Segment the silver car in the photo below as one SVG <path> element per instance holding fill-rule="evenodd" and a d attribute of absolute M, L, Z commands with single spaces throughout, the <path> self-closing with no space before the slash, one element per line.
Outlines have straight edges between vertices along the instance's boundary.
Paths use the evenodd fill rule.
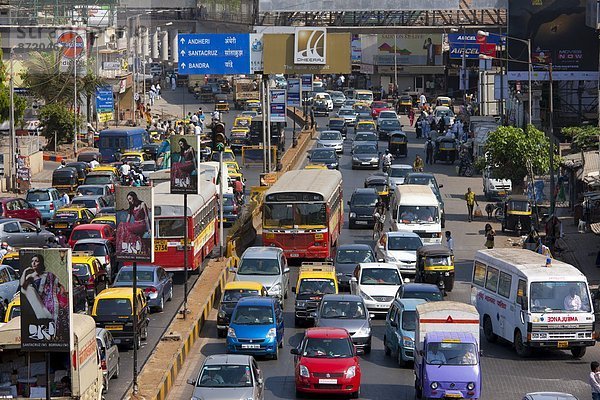
<path fill-rule="evenodd" d="M 5 218 L 0 220 L 0 241 L 7 242 L 10 247 L 42 247 L 47 246 L 50 237 L 55 237 L 54 234 L 27 221 L 21 219 Z"/>
<path fill-rule="evenodd" d="M 338 131 L 334 130 L 325 130 L 327 131 L 322 131 L 318 139 L 317 144 L 317 148 L 334 148 L 337 153 L 343 154 L 343 146 L 344 142 L 342 134 Z"/>
<path fill-rule="evenodd" d="M 108 392 L 110 378 L 118 378 L 120 370 L 120 357 L 118 347 L 113 338 L 112 334 L 104 328 L 96 328 L 96 339 L 100 354 L 102 365 L 104 386 L 103 388 L 104 392 Z"/>
<path fill-rule="evenodd" d="M 315 326 L 320 327 L 334 327 L 346 329 L 349 333 L 355 346 L 366 353 L 371 352 L 371 317 L 368 312 L 365 304 L 363 298 L 357 295 L 341 294 L 327 294 L 322 297 L 319 309 L 315 316 Z"/>
<path fill-rule="evenodd" d="M 191 378 L 186 382 L 194 386 L 191 400 L 228 399 L 245 399 L 262 400 L 264 397 L 264 379 L 262 373 L 253 357 L 248 355 L 228 354 L 217 354 L 206 358 L 196 378 Z"/>
<path fill-rule="evenodd" d="M 346 101 L 346 96 L 340 91 L 328 91 L 333 101 L 334 107 L 339 107 L 343 106 L 345 101 Z"/>
<path fill-rule="evenodd" d="M 413 166 L 406 164 L 392 164 L 388 172 L 389 179 L 389 183 L 390 191 L 394 190 L 395 186 L 403 184 L 405 179 L 405 176 L 409 173 L 413 171 Z"/>
<path fill-rule="evenodd" d="M 338 110 L 337 117 L 342 118 L 345 120 L 348 126 L 352 126 L 356 125 L 357 115 L 355 111 L 352 107 L 343 106 Z"/>
<path fill-rule="evenodd" d="M 555 392 L 536 392 L 532 393 L 526 394 L 523 400 L 577 400 L 577 398 L 571 394 Z"/>

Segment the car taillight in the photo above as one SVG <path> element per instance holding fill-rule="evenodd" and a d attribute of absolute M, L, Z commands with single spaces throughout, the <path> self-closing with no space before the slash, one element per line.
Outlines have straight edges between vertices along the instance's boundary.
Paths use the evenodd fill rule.
<path fill-rule="evenodd" d="M 50 203 L 49 209 L 52 210 L 54 210 L 54 204 L 52 203 Z"/>
<path fill-rule="evenodd" d="M 237 205 L 234 205 L 232 213 L 235 215 L 237 215 L 238 211 L 238 209 Z"/>
<path fill-rule="evenodd" d="M 155 293 L 157 292 L 157 289 L 153 287 L 149 287 L 144 290 L 145 295 L 146 294 Z"/>
<path fill-rule="evenodd" d="M 91 275 L 88 279 L 88 284 L 89 284 L 93 285 L 94 283 L 94 277 L 92 276 Z"/>
<path fill-rule="evenodd" d="M 101 366 L 103 370 L 106 370 L 107 368 L 106 361 L 104 360 L 101 361 Z"/>

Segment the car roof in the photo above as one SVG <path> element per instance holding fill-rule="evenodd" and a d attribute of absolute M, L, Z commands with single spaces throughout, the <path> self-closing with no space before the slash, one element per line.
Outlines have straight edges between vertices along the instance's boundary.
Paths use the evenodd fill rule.
<path fill-rule="evenodd" d="M 75 245 L 80 244 L 100 244 L 107 245 L 110 241 L 109 239 L 99 238 L 84 238 L 86 239 L 81 239 L 76 241 Z M 100 225 L 106 225 L 104 224 L 97 224 Z"/>
<path fill-rule="evenodd" d="M 331 327 L 312 327 L 305 330 L 305 337 L 310 338 L 348 338 L 349 335 L 347 330 L 343 328 Z"/>
<path fill-rule="evenodd" d="M 227 364 L 238 365 L 242 364 L 243 365 L 250 364 L 253 357 L 249 355 L 235 354 L 214 354 L 216 355 L 211 355 L 205 358 L 203 365 L 220 365 Z"/>
<path fill-rule="evenodd" d="M 417 254 L 422 254 L 428 256 L 447 256 L 452 254 L 452 252 L 447 246 L 440 244 L 430 244 L 432 245 L 422 246 L 417 249 Z"/>
<path fill-rule="evenodd" d="M 341 293 L 343 294 L 324 294 L 321 301 L 327 300 L 336 301 L 358 301 L 362 302 L 363 300 L 361 296 L 349 294 L 345 294 Z"/>
<path fill-rule="evenodd" d="M 138 271 L 153 271 L 162 267 L 154 265 L 149 265 L 145 264 L 147 265 L 137 265 L 137 267 L 136 267 Z M 119 272 L 123 270 L 132 270 L 133 268 L 133 266 L 129 265 L 124 265 L 126 266 L 122 266 L 119 270 Z"/>
<path fill-rule="evenodd" d="M 372 262 L 368 263 L 359 263 L 361 269 L 369 269 L 373 268 L 388 269 L 396 269 L 397 271 L 397 266 L 393 264 L 389 263 L 381 262 Z"/>
<path fill-rule="evenodd" d="M 101 291 L 100 293 L 96 295 L 96 301 L 101 299 L 112 298 L 125 298 L 130 299 L 133 297 L 132 288 L 130 287 L 114 287 L 112 288 L 108 288 Z M 138 294 L 142 295 L 143 293 L 142 289 L 138 288 Z"/>
<path fill-rule="evenodd" d="M 407 237 L 420 238 L 420 236 L 416 233 L 412 231 L 391 231 L 389 232 L 385 232 L 385 235 L 389 237 Z"/>
<path fill-rule="evenodd" d="M 238 301 L 238 305 L 253 306 L 270 306 L 274 304 L 275 299 L 270 297 L 252 296 L 248 296 L 250 297 L 244 297 Z"/>
<path fill-rule="evenodd" d="M 354 243 L 349 243 L 347 244 L 343 244 L 338 246 L 337 249 L 338 253 L 341 250 L 367 250 L 372 251 L 372 247 L 366 244 Z"/>
<path fill-rule="evenodd" d="M 577 400 L 577 398 L 571 394 L 558 392 L 535 392 L 526 394 L 526 396 L 530 396 L 532 400 Z"/>
<path fill-rule="evenodd" d="M 108 224 L 90 223 L 89 224 L 85 224 L 79 225 L 73 228 L 73 230 L 82 230 L 86 229 L 91 230 L 104 230 L 107 225 Z"/>
<path fill-rule="evenodd" d="M 408 282 L 403 285 L 404 291 L 419 291 L 436 292 L 436 293 L 440 291 L 436 284 Z"/>
<path fill-rule="evenodd" d="M 397 303 L 399 307 L 401 307 L 408 311 L 415 310 L 417 305 L 422 304 L 426 302 L 426 300 L 422 299 L 400 298 L 402 299 L 395 299 L 395 303 Z M 405 283 L 403 286 L 406 285 Z"/>
<path fill-rule="evenodd" d="M 99 195 L 83 195 L 81 196 L 77 196 L 72 199 L 72 201 L 81 200 L 97 200 L 101 197 L 103 196 Z"/>
<path fill-rule="evenodd" d="M 224 290 L 246 289 L 255 290 L 262 290 L 264 287 L 261 283 L 252 281 L 233 281 L 229 282 L 225 285 Z"/>
<path fill-rule="evenodd" d="M 412 170 L 413 168 L 413 166 L 406 164 L 392 164 L 390 167 L 393 169 L 408 169 Z"/>
<path fill-rule="evenodd" d="M 352 194 L 372 194 L 378 196 L 380 196 L 379 195 L 376 190 L 377 189 L 371 188 L 355 188 Z"/>
<path fill-rule="evenodd" d="M 320 134 L 327 133 L 332 133 L 339 134 L 341 133 L 337 130 L 324 130 L 320 132 Z"/>
<path fill-rule="evenodd" d="M 85 185 L 80 185 L 76 188 L 78 189 L 83 188 L 95 188 L 97 187 L 106 188 L 109 186 L 105 184 L 83 184 Z"/>
<path fill-rule="evenodd" d="M 72 257 L 72 263 L 84 263 L 89 264 L 93 263 L 94 260 L 96 260 L 96 257 L 92 255 L 83 255 L 73 254 Z"/>
<path fill-rule="evenodd" d="M 261 246 L 253 246 L 246 249 L 242 255 L 242 259 L 245 258 L 262 258 L 266 256 L 272 257 L 280 255 L 282 251 L 279 247 Z"/>

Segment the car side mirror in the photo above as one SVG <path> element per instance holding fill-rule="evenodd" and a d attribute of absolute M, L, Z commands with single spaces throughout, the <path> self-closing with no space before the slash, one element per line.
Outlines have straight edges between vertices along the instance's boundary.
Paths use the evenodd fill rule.
<path fill-rule="evenodd" d="M 293 293 L 296 293 L 296 287 L 294 286 L 291 288 Z"/>
<path fill-rule="evenodd" d="M 445 185 L 442 184 L 437 186 L 439 187 L 437 188 L 441 188 Z"/>
<path fill-rule="evenodd" d="M 392 327 L 397 328 L 398 326 L 398 325 L 395 321 L 391 321 L 390 324 Z"/>
<path fill-rule="evenodd" d="M 187 384 L 192 385 L 194 386 L 196 382 L 194 378 L 190 378 L 187 380 Z"/>
<path fill-rule="evenodd" d="M 284 274 L 286 274 L 290 273 L 290 268 L 285 268 L 283 271 Z"/>
<path fill-rule="evenodd" d="M 290 354 L 297 355 L 301 354 L 300 353 L 298 349 L 299 348 L 291 348 L 290 350 Z"/>
<path fill-rule="evenodd" d="M 350 282 L 355 283 L 357 283 L 357 278 L 353 276 L 352 276 L 350 280 Z"/>

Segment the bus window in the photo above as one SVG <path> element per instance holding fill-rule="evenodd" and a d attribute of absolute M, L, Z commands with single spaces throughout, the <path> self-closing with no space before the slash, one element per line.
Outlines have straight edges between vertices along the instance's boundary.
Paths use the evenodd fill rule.
<path fill-rule="evenodd" d="M 178 218 L 176 219 L 161 219 L 157 220 L 156 228 L 156 236 L 160 238 L 179 237 L 184 237 L 184 222 L 183 218 Z"/>
<path fill-rule="evenodd" d="M 486 267 L 483 263 L 476 262 L 474 268 L 473 283 L 482 287 L 484 286 L 485 282 L 486 271 Z"/>
<path fill-rule="evenodd" d="M 498 288 L 498 294 L 509 299 L 510 295 L 511 282 L 512 278 L 511 275 L 503 272 L 500 273 Z"/>
<path fill-rule="evenodd" d="M 523 307 L 521 308 L 525 310 L 527 309 L 527 303 L 526 299 L 527 295 L 527 289 L 526 291 L 527 286 L 525 281 L 524 280 L 520 280 L 518 281 L 517 294 L 517 304 L 519 304 Z"/>
<path fill-rule="evenodd" d="M 499 277 L 499 273 L 498 269 L 491 267 L 489 267 L 487 272 L 486 283 L 485 288 L 493 292 L 496 292 L 498 284 Z"/>

